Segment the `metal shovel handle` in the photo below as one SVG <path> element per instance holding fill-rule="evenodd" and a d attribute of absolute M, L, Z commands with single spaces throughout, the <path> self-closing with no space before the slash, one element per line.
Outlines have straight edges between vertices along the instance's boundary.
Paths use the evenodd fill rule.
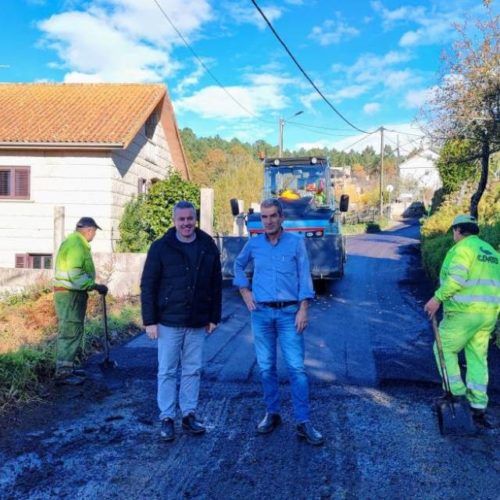
<path fill-rule="evenodd" d="M 435 338 L 436 344 L 443 381 L 445 387 L 445 391 L 451 396 L 451 390 L 448 376 L 445 363 L 443 350 L 441 338 L 440 336 L 436 318 L 435 319 L 435 315 L 432 319 L 432 326 Z"/>
<path fill-rule="evenodd" d="M 108 323 L 107 316 L 106 295 L 102 293 L 102 303 L 103 315 L 104 337 L 105 360 L 109 360 L 109 342 Z"/>

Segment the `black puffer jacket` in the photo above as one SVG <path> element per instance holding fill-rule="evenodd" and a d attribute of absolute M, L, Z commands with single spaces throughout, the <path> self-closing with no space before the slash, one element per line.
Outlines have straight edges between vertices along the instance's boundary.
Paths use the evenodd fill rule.
<path fill-rule="evenodd" d="M 170 228 L 164 236 L 152 244 L 147 256 L 141 280 L 141 297 L 143 322 L 145 326 L 161 323 L 166 326 L 183 327 L 202 327 L 212 323 L 219 324 L 221 316 L 221 293 L 222 283 L 220 257 L 218 249 L 211 237 L 200 229 L 196 229 L 198 244 L 198 255 L 196 269 L 192 273 L 188 256 L 181 242 L 177 240 L 175 228 Z"/>

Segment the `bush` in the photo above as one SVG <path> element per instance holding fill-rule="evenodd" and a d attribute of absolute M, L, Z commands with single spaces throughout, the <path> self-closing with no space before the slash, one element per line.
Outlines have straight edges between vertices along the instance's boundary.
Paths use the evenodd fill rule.
<path fill-rule="evenodd" d="M 142 195 L 138 198 L 131 201 L 126 205 L 119 227 L 120 237 L 117 247 L 120 252 L 146 252 L 152 242 L 163 235 L 173 222 L 172 214 L 174 205 L 179 201 L 183 200 L 190 201 L 195 207 L 199 208 L 200 191 L 198 187 L 191 183 L 182 179 L 178 173 L 174 173 L 167 179 L 154 183 L 146 195 Z"/>
<path fill-rule="evenodd" d="M 55 369 L 56 335 L 55 316 L 53 312 L 53 300 L 52 293 L 42 293 L 37 297 L 28 299 L 7 301 L 0 304 L 0 315 L 1 319 L 0 338 L 3 342 L 0 351 L 0 411 L 8 406 L 40 398 L 41 390 L 44 384 L 51 379 Z M 108 303 L 108 326 L 111 341 L 119 341 L 137 333 L 141 329 L 140 308 L 137 302 L 129 301 L 125 304 L 110 296 Z M 83 340 L 79 360 L 84 360 L 92 353 L 102 351 L 104 334 L 100 296 L 90 295 L 89 300 Z M 22 323 L 23 318 L 27 320 L 27 324 Z M 21 294 L 14 296 L 20 298 Z"/>
<path fill-rule="evenodd" d="M 144 214 L 145 198 L 143 194 L 129 202 L 125 207 L 119 227 L 120 234 L 121 238 L 118 242 L 117 247 L 117 252 L 146 252 L 150 244 L 151 238 L 151 234 Z"/>
<path fill-rule="evenodd" d="M 438 211 L 424 220 L 421 229 L 421 235 L 422 243 L 421 247 L 422 261 L 426 274 L 437 283 L 442 263 L 447 252 L 454 245 L 450 227 L 455 216 L 461 213 L 468 213 L 468 207 L 469 199 L 456 193 L 446 196 Z M 498 250 L 500 246 L 500 184 L 496 183 L 483 195 L 479 208 L 479 215 L 480 237 L 489 243 Z"/>

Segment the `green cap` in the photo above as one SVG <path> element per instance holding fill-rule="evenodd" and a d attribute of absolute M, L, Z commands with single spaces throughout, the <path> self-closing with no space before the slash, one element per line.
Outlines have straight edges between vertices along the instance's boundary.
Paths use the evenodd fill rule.
<path fill-rule="evenodd" d="M 457 225 L 466 223 L 473 224 L 477 226 L 479 224 L 478 223 L 475 217 L 474 217 L 470 215 L 462 214 L 456 216 L 453 221 L 451 227 L 457 226 Z"/>

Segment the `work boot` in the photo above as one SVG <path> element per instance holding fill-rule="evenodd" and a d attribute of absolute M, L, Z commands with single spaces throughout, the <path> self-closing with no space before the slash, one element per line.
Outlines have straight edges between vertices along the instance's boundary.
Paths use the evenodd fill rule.
<path fill-rule="evenodd" d="M 257 427 L 257 433 L 262 434 L 266 434 L 270 433 L 276 429 L 282 422 L 282 420 L 279 414 L 270 413 L 266 413 L 265 417 L 262 420 Z"/>
<path fill-rule="evenodd" d="M 169 418 L 166 418 L 162 420 L 161 425 L 160 436 L 162 440 L 169 442 L 169 441 L 173 441 L 175 438 L 175 434 L 174 423 L 173 419 Z"/>
<path fill-rule="evenodd" d="M 495 427 L 486 414 L 486 411 L 482 409 L 471 408 L 473 420 L 477 427 L 483 429 L 492 429 Z"/>
<path fill-rule="evenodd" d="M 205 427 L 200 420 L 197 419 L 194 413 L 190 413 L 182 418 L 182 427 L 185 432 L 192 435 L 198 435 L 202 434 L 206 432 L 206 428 Z"/>
<path fill-rule="evenodd" d="M 77 375 L 71 372 L 61 372 L 56 374 L 54 378 L 56 385 L 72 385 L 74 386 L 83 384 L 85 382 L 85 378 Z"/>
<path fill-rule="evenodd" d="M 303 439 L 307 441 L 310 445 L 318 446 L 324 444 L 324 439 L 321 433 L 315 429 L 309 421 L 302 423 L 297 425 L 297 435 L 299 439 Z"/>

